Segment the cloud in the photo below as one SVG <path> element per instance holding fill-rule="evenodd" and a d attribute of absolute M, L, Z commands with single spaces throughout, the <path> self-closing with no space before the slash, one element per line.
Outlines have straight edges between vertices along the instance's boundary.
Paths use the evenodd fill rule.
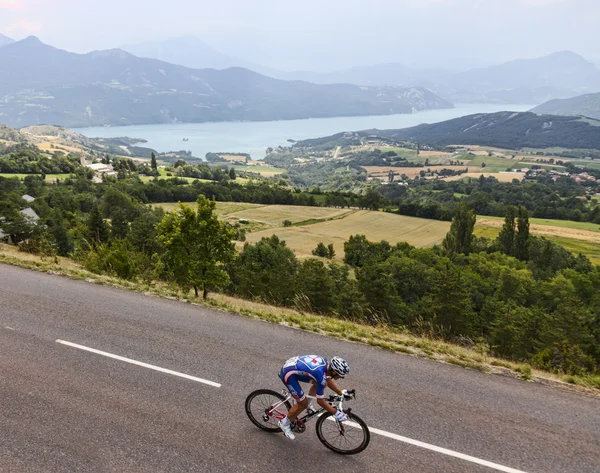
<path fill-rule="evenodd" d="M 10 33 L 18 32 L 26 35 L 35 33 L 40 32 L 42 28 L 40 24 L 31 22 L 25 20 L 21 20 L 14 24 L 13 24 L 6 28 L 7 32 Z"/>

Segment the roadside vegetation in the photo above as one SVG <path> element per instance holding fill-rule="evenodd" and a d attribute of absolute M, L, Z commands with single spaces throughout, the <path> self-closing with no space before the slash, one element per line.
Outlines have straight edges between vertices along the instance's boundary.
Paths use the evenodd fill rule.
<path fill-rule="evenodd" d="M 548 213 L 580 211 L 580 221 L 594 222 L 600 208 L 574 195 L 581 190 L 570 181 L 501 184 L 486 178 L 464 183 L 437 183 L 450 186 L 437 192 L 418 182 L 414 194 L 428 199 L 412 201 L 406 192 L 393 198 L 374 186 L 361 195 L 300 190 L 270 179 L 239 185 L 228 171 L 219 169 L 209 182 L 157 178 L 145 183 L 139 179 L 140 168 L 120 160 L 116 175 L 94 183 L 88 170 L 78 169 L 68 178 L 52 184 L 35 175 L 14 179 L 0 178 L 1 231 L 13 245 L 2 245 L 1 261 L 156 294 L 212 305 L 300 328 L 485 371 L 504 371 L 523 378 L 556 377 L 568 383 L 600 389 L 600 269 L 581 253 L 576 256 L 551 240 L 533 235 L 530 223 L 531 210 L 521 203 L 521 199 Z M 478 207 L 505 217 L 498 233 L 489 239 L 475 236 Z M 434 213 L 429 220 L 401 216 L 403 207 Z M 302 251 L 293 251 L 294 235 L 286 232 L 300 232 L 308 242 Z M 37 213 L 37 221 L 22 211 L 27 206 Z M 262 234 L 250 222 L 262 220 Z M 163 207 L 163 202 L 194 202 Z M 219 212 L 217 201 L 229 201 Z"/>

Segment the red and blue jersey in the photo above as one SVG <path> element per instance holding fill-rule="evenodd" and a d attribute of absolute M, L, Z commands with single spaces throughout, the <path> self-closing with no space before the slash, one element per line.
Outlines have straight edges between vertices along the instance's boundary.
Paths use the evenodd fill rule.
<path fill-rule="evenodd" d="M 315 382 L 316 386 L 316 394 L 317 398 L 323 398 L 326 385 L 327 385 L 327 376 L 326 374 L 328 361 L 323 357 L 315 355 L 302 355 L 287 360 L 283 366 L 280 373 L 280 377 L 286 386 L 295 388 L 292 390 L 297 392 L 299 398 L 304 398 L 304 394 L 296 381 L 309 382 Z"/>

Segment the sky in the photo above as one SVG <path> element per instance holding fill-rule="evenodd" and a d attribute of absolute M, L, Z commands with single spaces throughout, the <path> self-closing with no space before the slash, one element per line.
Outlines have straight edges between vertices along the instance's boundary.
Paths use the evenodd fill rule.
<path fill-rule="evenodd" d="M 353 66 L 395 62 L 414 67 L 459 69 L 500 63 L 511 59 L 537 57 L 557 51 L 572 50 L 600 65 L 600 0 L 304 0 L 297 2 L 282 0 L 95 0 L 0 0 L 0 33 L 15 39 L 33 35 L 56 47 L 80 53 L 184 35 L 195 35 L 222 53 L 266 66 L 282 70 L 302 69 L 320 71 L 333 71 Z"/>

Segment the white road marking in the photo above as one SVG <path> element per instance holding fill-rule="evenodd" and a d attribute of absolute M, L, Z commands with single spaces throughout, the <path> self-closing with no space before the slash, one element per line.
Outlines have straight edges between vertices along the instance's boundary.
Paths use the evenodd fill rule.
<path fill-rule="evenodd" d="M 402 436 L 378 429 L 369 426 L 369 432 L 399 441 L 440 453 L 491 468 L 506 473 L 526 473 L 526 472 L 481 459 L 454 451 Z M 360 425 L 351 421 L 347 421 L 344 425 L 360 428 Z M 329 420 L 335 420 L 332 416 Z"/>
<path fill-rule="evenodd" d="M 167 369 L 134 360 L 117 355 L 112 354 L 88 347 L 70 342 L 61 340 L 56 340 L 56 342 L 65 345 L 111 358 L 157 371 L 169 374 L 187 379 L 219 388 L 221 384 L 215 382 Z"/>
<path fill-rule="evenodd" d="M 13 331 L 15 331 L 15 329 L 11 327 L 7 326 L 4 327 L 7 329 Z"/>

